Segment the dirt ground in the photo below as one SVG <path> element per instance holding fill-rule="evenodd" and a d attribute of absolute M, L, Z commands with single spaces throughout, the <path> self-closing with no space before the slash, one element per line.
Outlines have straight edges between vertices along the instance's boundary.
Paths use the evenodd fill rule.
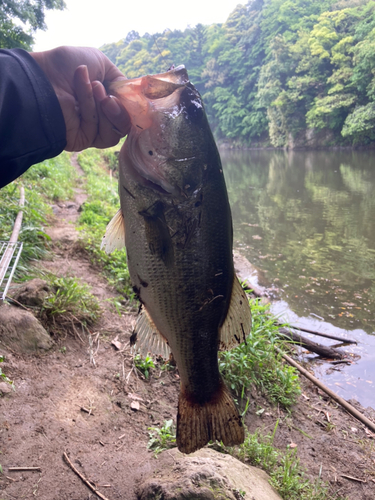
<path fill-rule="evenodd" d="M 78 190 L 75 201 L 54 206 L 56 219 L 49 230 L 54 243 L 54 259 L 41 264 L 57 274 L 75 276 L 88 283 L 103 305 L 104 315 L 91 331 L 91 345 L 83 333 L 81 341 L 73 334 L 57 341 L 54 349 L 42 355 L 20 355 L 1 348 L 7 359 L 1 368 L 15 383 L 16 391 L 0 398 L 0 463 L 4 471 L 0 476 L 0 499 L 80 500 L 97 498 L 62 458 L 65 452 L 73 465 L 109 500 L 136 498 L 135 487 L 141 474 L 153 469 L 156 459 L 147 449 L 148 427 L 162 425 L 165 420 L 176 417 L 179 382 L 177 371 L 153 370 L 148 381 L 133 371 L 129 342 L 134 318 L 133 314 L 118 315 L 105 300 L 116 295 L 84 253 L 77 251 L 74 223 L 78 216 L 78 209 L 84 198 L 84 192 Z M 251 433 L 258 429 L 271 433 L 280 418 L 274 442 L 279 449 L 295 448 L 301 462 L 310 477 L 329 482 L 332 494 L 351 500 L 373 500 L 375 496 L 375 436 L 309 382 L 303 381 L 303 393 L 290 418 L 282 409 L 272 407 L 254 391 L 245 421 Z M 13 471 L 9 467 L 38 467 L 38 470 Z M 366 415 L 374 420 L 375 414 L 368 410 Z M 111 343 L 118 341 L 117 348 Z"/>

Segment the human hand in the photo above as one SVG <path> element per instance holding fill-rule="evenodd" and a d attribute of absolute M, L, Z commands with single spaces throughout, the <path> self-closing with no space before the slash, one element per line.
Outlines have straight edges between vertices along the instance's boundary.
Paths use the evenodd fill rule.
<path fill-rule="evenodd" d="M 59 100 L 66 126 L 67 151 L 80 151 L 89 147 L 104 148 L 110 147 L 118 143 L 120 138 L 128 133 L 130 126 L 130 119 L 125 109 L 116 97 L 107 95 L 103 83 L 110 83 L 125 78 L 118 68 L 100 51 L 94 48 L 62 46 L 45 52 L 35 52 L 30 54 L 40 66 L 51 83 Z"/>

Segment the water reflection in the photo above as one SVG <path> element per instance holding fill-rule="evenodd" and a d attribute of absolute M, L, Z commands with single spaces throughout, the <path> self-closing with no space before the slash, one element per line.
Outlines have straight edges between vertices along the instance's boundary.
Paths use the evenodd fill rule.
<path fill-rule="evenodd" d="M 277 287 L 278 293 L 298 315 L 303 316 L 313 313 L 342 328 L 349 329 L 360 328 L 373 335 L 375 329 L 375 319 L 371 312 L 375 297 L 375 152 L 299 152 L 265 151 L 229 152 L 224 150 L 222 156 L 234 222 L 235 245 L 254 264 L 266 273 L 265 285 Z"/>
<path fill-rule="evenodd" d="M 359 332 L 360 347 L 352 348 L 363 356 L 359 364 L 344 370 L 343 374 L 322 375 L 328 385 L 345 398 L 356 397 L 365 405 L 374 405 L 373 394 L 375 369 L 369 370 L 373 365 L 375 349 L 375 318 L 372 312 L 375 298 L 375 152 L 338 151 L 292 152 L 259 150 L 255 151 L 221 151 L 234 223 L 234 245 L 249 261 L 260 269 L 260 283 L 274 288 L 283 305 L 287 303 L 290 309 L 300 317 L 318 317 L 336 327 Z"/>

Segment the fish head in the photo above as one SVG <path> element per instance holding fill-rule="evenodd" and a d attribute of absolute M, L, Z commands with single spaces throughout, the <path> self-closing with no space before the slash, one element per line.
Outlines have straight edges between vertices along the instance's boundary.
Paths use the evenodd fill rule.
<path fill-rule="evenodd" d="M 120 100 L 130 115 L 132 124 L 130 132 L 120 153 L 120 168 L 137 183 L 164 194 L 179 198 L 186 197 L 186 190 L 192 191 L 202 176 L 202 169 L 205 162 L 200 156 L 208 154 L 207 141 L 212 144 L 213 140 L 202 101 L 199 93 L 189 80 L 186 70 L 182 65 L 164 74 L 141 77 L 133 80 L 115 82 L 110 89 Z"/>

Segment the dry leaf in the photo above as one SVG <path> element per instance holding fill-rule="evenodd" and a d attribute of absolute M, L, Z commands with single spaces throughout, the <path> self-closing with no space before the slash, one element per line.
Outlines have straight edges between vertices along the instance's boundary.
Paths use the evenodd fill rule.
<path fill-rule="evenodd" d="M 115 338 L 113 341 L 112 339 L 111 345 L 113 345 L 117 350 L 121 350 L 122 348 L 122 343 L 118 341 Z"/>

